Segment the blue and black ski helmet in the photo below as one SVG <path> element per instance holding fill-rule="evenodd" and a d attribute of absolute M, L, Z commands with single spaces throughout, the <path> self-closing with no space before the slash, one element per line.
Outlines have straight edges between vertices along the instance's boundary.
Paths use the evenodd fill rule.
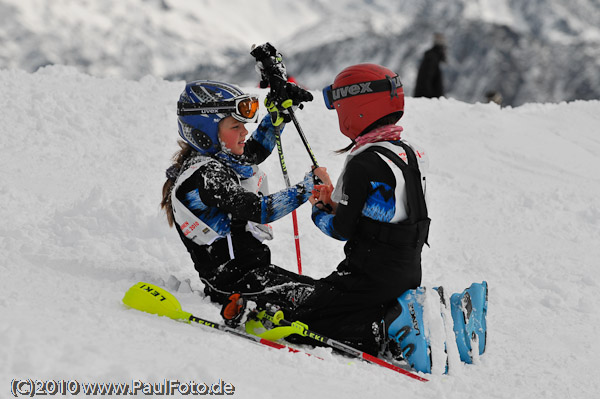
<path fill-rule="evenodd" d="M 205 80 L 189 82 L 181 94 L 177 105 L 178 123 L 178 130 L 181 137 L 196 150 L 203 154 L 214 154 L 220 150 L 220 145 L 218 135 L 218 124 L 224 117 L 231 116 L 242 122 L 256 122 L 259 103 L 257 97 L 245 94 L 237 87 L 227 83 Z"/>

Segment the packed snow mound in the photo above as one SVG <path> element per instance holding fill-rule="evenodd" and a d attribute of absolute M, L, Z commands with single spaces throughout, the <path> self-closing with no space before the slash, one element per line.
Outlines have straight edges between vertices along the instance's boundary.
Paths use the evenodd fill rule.
<path fill-rule="evenodd" d="M 596 373 L 600 349 L 600 314 L 596 311 L 600 260 L 600 176 L 599 101 L 529 105 L 505 109 L 493 104 L 468 104 L 453 100 L 406 99 L 406 112 L 400 123 L 405 138 L 426 147 L 430 160 L 427 188 L 432 221 L 429 245 L 423 252 L 423 286 L 443 285 L 449 294 L 485 279 L 489 282 L 488 347 L 478 364 L 456 366 L 448 376 L 432 375 L 428 383 L 415 382 L 390 371 L 331 354 L 327 349 L 315 350 L 324 360 L 265 349 L 229 335 L 126 309 L 120 301 L 129 287 L 142 280 L 170 289 L 188 312 L 219 322 L 219 309 L 202 296 L 202 288 L 183 245 L 159 209 L 164 172 L 177 148 L 176 102 L 185 82 L 170 82 L 148 76 L 137 81 L 92 77 L 67 67 L 45 67 L 34 73 L 0 69 L 0 141 L 2 180 L 0 187 L 0 315 L 0 385 L 7 398 L 12 379 L 60 379 L 84 382 L 159 382 L 168 379 L 213 383 L 220 379 L 235 386 L 235 398 L 373 397 L 470 398 L 478 397 L 531 398 L 593 397 L 600 389 Z M 314 92 L 315 100 L 297 115 L 318 161 L 337 179 L 345 158 L 332 153 L 349 142 L 338 130 L 336 114 L 325 109 L 319 92 Z M 311 222 L 308 204 L 298 210 L 303 272 L 317 278 L 329 274 L 343 257 L 342 243 L 325 237 Z M 273 224 L 276 236 L 271 245 L 274 263 L 291 270 L 297 270 L 291 219 L 285 218 Z M 299 181 L 312 164 L 291 124 L 283 133 L 283 147 L 292 183 Z M 285 187 L 276 155 L 263 164 L 273 191 Z M 172 276 L 180 281 L 191 280 L 177 289 Z M 264 97 L 266 91 L 246 88 Z"/>

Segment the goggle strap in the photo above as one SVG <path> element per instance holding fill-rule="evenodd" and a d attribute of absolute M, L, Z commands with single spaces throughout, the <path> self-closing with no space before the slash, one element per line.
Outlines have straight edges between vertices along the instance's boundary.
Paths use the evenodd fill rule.
<path fill-rule="evenodd" d="M 204 114 L 211 114 L 224 113 L 237 110 L 235 104 L 220 102 L 212 102 L 196 104 L 177 102 L 177 114 L 181 116 L 187 115 Z"/>
<path fill-rule="evenodd" d="M 234 108 L 206 108 L 190 109 L 180 108 L 177 113 L 179 116 L 192 115 L 215 114 L 230 113 L 234 111 Z"/>
<path fill-rule="evenodd" d="M 228 100 L 230 101 L 213 102 L 209 102 L 197 104 L 187 103 L 182 102 L 178 101 L 177 106 L 177 115 L 182 116 L 188 115 L 207 114 L 213 114 L 233 112 L 239 112 L 238 107 L 238 103 L 234 100 L 235 101 Z M 253 97 L 248 97 L 249 100 Z"/>
<path fill-rule="evenodd" d="M 390 77 L 386 75 L 386 79 L 366 82 L 361 82 L 336 88 L 335 89 L 330 86 L 326 87 L 323 91 L 327 97 L 328 103 L 333 110 L 333 103 L 340 100 L 351 97 L 361 95 L 389 91 L 391 99 L 392 98 L 397 95 L 397 89 L 402 86 L 399 76 Z"/>

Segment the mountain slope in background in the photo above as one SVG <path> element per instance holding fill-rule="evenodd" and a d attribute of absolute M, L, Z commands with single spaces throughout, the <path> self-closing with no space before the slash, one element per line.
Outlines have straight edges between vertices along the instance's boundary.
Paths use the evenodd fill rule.
<path fill-rule="evenodd" d="M 568 100 L 600 98 L 600 0 L 501 0 L 399 1 L 369 0 L 309 0 L 301 2 L 268 0 L 257 2 L 207 0 L 190 2 L 182 0 L 108 0 L 103 2 L 60 0 L 46 3 L 33 0 L 0 0 L 0 68 L 18 67 L 30 72 L 49 64 L 67 64 L 97 76 L 113 76 L 137 79 L 149 74 L 172 79 L 224 79 L 243 85 L 254 85 L 258 81 L 249 52 L 250 44 L 270 41 L 283 52 L 290 73 L 308 88 L 318 89 L 332 82 L 334 75 L 347 65 L 362 62 L 378 62 L 400 72 L 407 93 L 411 95 L 421 54 L 430 46 L 432 32 L 445 32 L 449 43 L 449 59 L 445 67 L 447 96 L 469 102 L 483 101 L 486 90 L 497 90 L 503 95 L 506 105 L 520 105 L 527 102 L 556 102 Z"/>

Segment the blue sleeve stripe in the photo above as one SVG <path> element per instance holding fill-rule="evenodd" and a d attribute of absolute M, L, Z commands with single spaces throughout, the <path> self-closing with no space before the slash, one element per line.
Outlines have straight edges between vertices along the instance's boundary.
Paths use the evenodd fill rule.
<path fill-rule="evenodd" d="M 319 209 L 315 206 L 313 206 L 312 219 L 315 224 L 322 232 L 331 237 L 338 240 L 345 241 L 348 240 L 337 233 L 333 225 L 333 222 L 335 215 L 331 214 Z"/>
<path fill-rule="evenodd" d="M 302 190 L 297 186 L 293 186 L 288 188 L 267 196 L 262 197 L 261 210 L 261 223 L 263 224 L 272 222 L 281 218 L 290 213 L 309 199 L 310 191 L 306 190 Z"/>

